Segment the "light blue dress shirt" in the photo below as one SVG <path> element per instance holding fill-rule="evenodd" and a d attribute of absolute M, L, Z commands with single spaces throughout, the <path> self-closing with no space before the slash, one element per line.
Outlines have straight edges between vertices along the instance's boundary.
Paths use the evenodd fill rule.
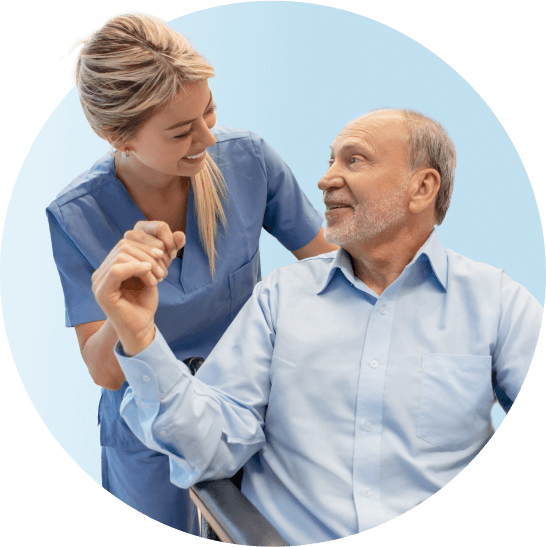
<path fill-rule="evenodd" d="M 435 231 L 400 276 L 379 297 L 354 275 L 349 255 L 342 250 L 276 269 L 256 289 L 195 377 L 177 361 L 157 329 L 155 341 L 135 358 L 124 357 L 119 345 L 115 351 L 130 385 L 120 409 L 128 425 L 145 444 L 171 457 L 171 481 L 185 488 L 200 480 L 230 476 L 244 464 L 243 492 L 291 544 L 313 543 L 346 536 L 374 527 L 418 505 L 457 475 L 481 450 L 493 433 L 490 412 L 495 399 L 492 383 L 492 373 L 506 397 L 513 401 L 521 388 L 536 345 L 543 309 L 532 295 L 503 271 L 442 248 Z"/>

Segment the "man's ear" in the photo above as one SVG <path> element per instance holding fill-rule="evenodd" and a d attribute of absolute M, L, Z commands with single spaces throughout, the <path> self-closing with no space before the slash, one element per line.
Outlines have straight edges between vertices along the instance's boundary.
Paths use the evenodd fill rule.
<path fill-rule="evenodd" d="M 409 203 L 409 209 L 411 213 L 418 214 L 430 207 L 434 210 L 436 199 L 441 183 L 441 177 L 438 171 L 432 168 L 424 168 L 417 171 L 412 177 L 410 182 L 410 186 L 413 192 Z"/>

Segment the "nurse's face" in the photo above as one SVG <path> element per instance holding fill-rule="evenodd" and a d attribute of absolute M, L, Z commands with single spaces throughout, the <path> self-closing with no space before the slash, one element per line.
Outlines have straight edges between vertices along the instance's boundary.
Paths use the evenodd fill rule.
<path fill-rule="evenodd" d="M 215 144 L 215 138 L 210 130 L 216 123 L 215 107 L 207 79 L 186 85 L 173 101 L 161 109 L 142 125 L 135 138 L 125 143 L 120 149 L 124 152 L 129 149 L 131 159 L 165 175 L 190 177 L 198 173 L 205 165 L 206 148 Z"/>

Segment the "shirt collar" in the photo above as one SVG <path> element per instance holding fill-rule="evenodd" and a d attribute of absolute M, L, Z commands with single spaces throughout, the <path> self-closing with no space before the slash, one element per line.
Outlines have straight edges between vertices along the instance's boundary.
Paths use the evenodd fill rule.
<path fill-rule="evenodd" d="M 444 290 L 447 290 L 447 256 L 440 242 L 435 229 L 434 229 L 428 239 L 416 254 L 411 262 L 406 266 L 405 270 L 412 268 L 414 264 L 426 262 L 430 265 L 431 272 L 436 278 Z M 358 282 L 354 274 L 350 254 L 340 246 L 327 272 L 326 278 L 319 288 L 316 294 L 320 294 L 330 284 L 338 269 L 352 285 Z"/>

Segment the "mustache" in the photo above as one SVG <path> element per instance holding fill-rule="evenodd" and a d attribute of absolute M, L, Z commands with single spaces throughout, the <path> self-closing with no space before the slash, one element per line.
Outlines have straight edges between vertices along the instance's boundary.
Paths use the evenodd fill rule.
<path fill-rule="evenodd" d="M 355 205 L 354 201 L 349 200 L 345 198 L 340 197 L 338 198 L 333 194 L 326 192 L 323 196 L 323 201 L 326 206 L 331 205 L 338 205 L 353 206 Z"/>

